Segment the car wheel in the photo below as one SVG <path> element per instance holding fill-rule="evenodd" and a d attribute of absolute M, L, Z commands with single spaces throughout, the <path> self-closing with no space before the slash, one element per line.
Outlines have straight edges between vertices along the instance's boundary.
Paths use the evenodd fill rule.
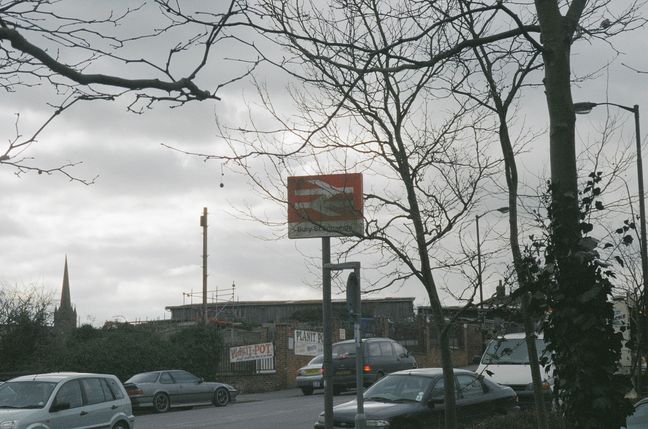
<path fill-rule="evenodd" d="M 129 429 L 129 427 L 127 423 L 123 422 L 119 421 L 121 422 L 117 422 L 113 427 L 112 425 L 112 429 Z"/>
<path fill-rule="evenodd" d="M 226 388 L 222 387 L 218 387 L 214 393 L 213 400 L 213 404 L 218 407 L 226 406 L 229 403 L 230 399 L 229 393 Z"/>
<path fill-rule="evenodd" d="M 168 395 L 164 393 L 156 393 L 153 399 L 154 412 L 159 413 L 163 413 L 167 412 L 170 408 L 170 401 Z"/>
<path fill-rule="evenodd" d="M 309 396 L 307 395 L 312 395 L 314 390 L 312 386 L 304 386 L 306 387 L 301 387 L 301 389 L 304 395 Z"/>

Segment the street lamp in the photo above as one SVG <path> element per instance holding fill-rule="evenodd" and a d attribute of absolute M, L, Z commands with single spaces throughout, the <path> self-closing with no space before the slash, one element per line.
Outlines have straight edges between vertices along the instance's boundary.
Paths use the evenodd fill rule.
<path fill-rule="evenodd" d="M 648 255 L 646 235 L 646 219 L 644 193 L 643 172 L 641 146 L 639 111 L 639 105 L 635 105 L 631 107 L 608 102 L 592 103 L 594 102 L 579 102 L 573 104 L 575 113 L 580 114 L 585 114 L 590 113 L 593 108 L 599 105 L 611 105 L 633 113 L 635 122 L 635 132 L 636 148 L 639 202 L 639 211 L 641 228 L 640 231 L 640 250 L 642 269 L 642 277 L 644 289 L 648 286 Z M 644 306 L 647 304 L 644 301 Z"/>
<path fill-rule="evenodd" d="M 479 219 L 489 213 L 496 211 L 504 214 L 509 211 L 509 206 L 493 209 L 485 212 L 480 215 L 475 215 L 477 249 L 478 277 L 477 276 L 478 283 L 480 302 L 479 312 L 481 313 L 480 322 L 482 334 L 482 347 L 483 345 L 483 335 L 485 320 L 485 316 L 483 308 L 483 301 L 484 303 L 483 294 L 482 274 L 481 253 L 481 244 L 480 240 Z"/>

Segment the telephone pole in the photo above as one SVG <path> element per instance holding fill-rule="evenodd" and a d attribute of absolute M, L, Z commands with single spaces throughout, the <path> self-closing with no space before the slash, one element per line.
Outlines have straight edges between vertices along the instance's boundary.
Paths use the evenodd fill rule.
<path fill-rule="evenodd" d="M 203 290 L 202 296 L 203 312 L 203 323 L 207 324 L 208 319 L 207 300 L 207 232 L 208 224 L 207 217 L 208 213 L 206 207 L 204 207 L 202 216 L 200 218 L 200 225 L 203 229 L 203 256 L 202 254 L 203 264 L 202 284 Z"/>

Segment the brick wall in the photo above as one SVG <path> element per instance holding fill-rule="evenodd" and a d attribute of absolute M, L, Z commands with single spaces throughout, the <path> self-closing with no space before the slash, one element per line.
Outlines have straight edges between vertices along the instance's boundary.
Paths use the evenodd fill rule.
<path fill-rule="evenodd" d="M 264 392 L 296 387 L 295 379 L 298 369 L 307 364 L 314 356 L 305 356 L 295 355 L 294 347 L 289 349 L 289 345 L 294 345 L 294 331 L 303 327 L 296 323 L 288 323 L 284 324 L 275 324 L 274 332 L 275 374 L 240 375 L 220 377 L 219 380 L 233 385 L 243 393 Z M 478 326 L 467 324 L 462 326 L 463 332 L 463 343 L 456 346 L 452 351 L 452 359 L 454 367 L 470 365 L 475 357 L 481 355 L 481 335 Z M 420 367 L 441 367 L 439 348 L 432 345 L 432 339 L 430 335 L 430 326 L 420 322 L 417 328 L 420 332 L 417 336 L 421 343 L 413 353 Z M 340 340 L 340 330 L 345 329 L 345 339 L 352 339 L 351 331 L 345 322 L 333 320 L 332 339 L 334 343 Z M 384 332 L 373 332 L 377 335 L 388 336 L 389 327 L 387 323 L 383 323 Z M 315 328 L 309 328 L 313 330 L 322 330 Z"/>

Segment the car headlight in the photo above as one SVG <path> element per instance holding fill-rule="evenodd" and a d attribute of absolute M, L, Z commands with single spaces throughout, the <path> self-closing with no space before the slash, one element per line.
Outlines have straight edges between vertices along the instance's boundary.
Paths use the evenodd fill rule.
<path fill-rule="evenodd" d="M 324 413 L 323 413 L 319 415 L 317 422 L 318 423 L 324 424 L 325 422 L 325 418 Z"/>
<path fill-rule="evenodd" d="M 544 391 L 551 390 L 551 386 L 545 379 L 542 384 L 542 390 Z M 531 383 L 526 386 L 526 390 L 531 391 L 533 391 L 534 390 L 533 383 Z"/>
<path fill-rule="evenodd" d="M 368 419 L 367 421 L 366 419 L 366 427 L 383 428 L 389 428 L 390 424 L 389 421 L 385 420 Z"/>
<path fill-rule="evenodd" d="M 12 421 L 6 421 L 0 422 L 0 428 L 3 429 L 13 429 L 15 428 L 17 423 L 15 420 L 10 420 Z"/>

